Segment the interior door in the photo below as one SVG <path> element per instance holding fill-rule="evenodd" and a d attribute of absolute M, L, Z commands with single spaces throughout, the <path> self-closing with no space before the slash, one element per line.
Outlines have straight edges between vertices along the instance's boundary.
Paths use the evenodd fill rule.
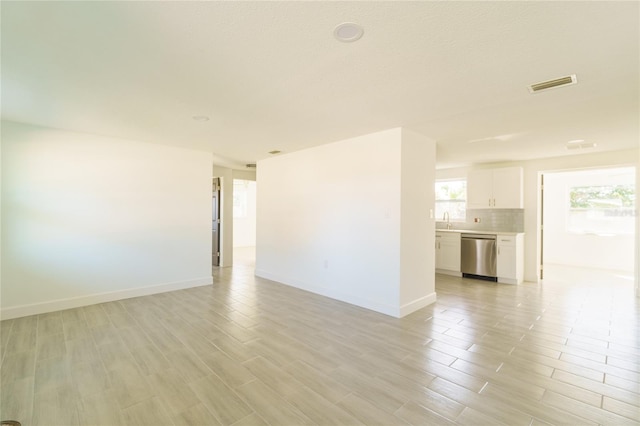
<path fill-rule="evenodd" d="M 220 266 L 220 193 L 220 178 L 213 178 L 212 191 L 212 266 Z"/>

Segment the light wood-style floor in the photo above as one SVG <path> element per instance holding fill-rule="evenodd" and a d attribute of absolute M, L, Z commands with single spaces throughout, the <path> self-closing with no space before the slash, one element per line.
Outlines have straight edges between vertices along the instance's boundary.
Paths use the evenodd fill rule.
<path fill-rule="evenodd" d="M 396 319 L 255 277 L 252 268 L 240 266 L 215 270 L 215 285 L 12 320 L 2 321 L 1 418 L 21 421 L 23 425 L 219 425 L 398 424 L 539 425 L 547 424 L 614 425 L 640 424 L 640 344 L 639 305 L 630 286 L 556 283 L 507 285 L 437 276 L 438 302 L 403 319 Z"/>

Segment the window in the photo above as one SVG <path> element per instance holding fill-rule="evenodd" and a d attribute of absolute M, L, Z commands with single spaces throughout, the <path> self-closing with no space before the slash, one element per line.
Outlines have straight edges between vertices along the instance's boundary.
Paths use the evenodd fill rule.
<path fill-rule="evenodd" d="M 442 221 L 446 212 L 448 212 L 450 221 L 466 221 L 466 180 L 462 179 L 456 180 L 440 180 L 435 182 L 435 216 L 437 221 Z"/>
<path fill-rule="evenodd" d="M 569 187 L 569 211 L 567 227 L 568 232 L 575 233 L 593 233 L 603 235 L 634 234 L 635 208 L 636 197 L 634 184 L 611 184 L 609 185 L 577 186 Z"/>

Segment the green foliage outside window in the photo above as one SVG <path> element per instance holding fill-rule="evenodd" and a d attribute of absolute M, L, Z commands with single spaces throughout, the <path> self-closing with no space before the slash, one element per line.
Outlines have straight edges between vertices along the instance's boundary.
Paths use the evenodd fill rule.
<path fill-rule="evenodd" d="M 606 236 L 633 234 L 635 227 L 635 205 L 636 197 L 634 184 L 611 184 L 573 187 L 569 188 L 569 211 L 567 225 L 567 229 L 570 233 L 608 235 Z"/>
<path fill-rule="evenodd" d="M 435 182 L 435 210 L 436 220 L 443 221 L 445 212 L 449 215 L 449 221 L 465 221 L 466 213 L 466 180 L 459 179 L 457 180 L 444 180 Z"/>
<path fill-rule="evenodd" d="M 446 181 L 442 182 L 436 182 L 436 200 L 439 201 L 462 200 L 464 201 L 466 197 L 466 181 Z"/>
<path fill-rule="evenodd" d="M 599 209 L 622 208 L 633 208 L 635 204 L 635 186 L 630 184 L 624 185 L 614 185 L 594 186 L 572 187 L 570 191 L 570 207 L 573 209 Z"/>

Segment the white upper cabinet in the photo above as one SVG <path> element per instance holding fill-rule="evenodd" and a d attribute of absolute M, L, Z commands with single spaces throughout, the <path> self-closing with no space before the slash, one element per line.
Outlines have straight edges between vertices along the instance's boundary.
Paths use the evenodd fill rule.
<path fill-rule="evenodd" d="M 467 176 L 467 209 L 492 208 L 493 194 L 493 170 L 479 170 L 477 171 L 470 171 Z"/>
<path fill-rule="evenodd" d="M 506 168 L 470 171 L 467 177 L 467 209 L 473 209 L 506 208 L 523 208 L 523 171 L 521 167 L 511 167 Z"/>

